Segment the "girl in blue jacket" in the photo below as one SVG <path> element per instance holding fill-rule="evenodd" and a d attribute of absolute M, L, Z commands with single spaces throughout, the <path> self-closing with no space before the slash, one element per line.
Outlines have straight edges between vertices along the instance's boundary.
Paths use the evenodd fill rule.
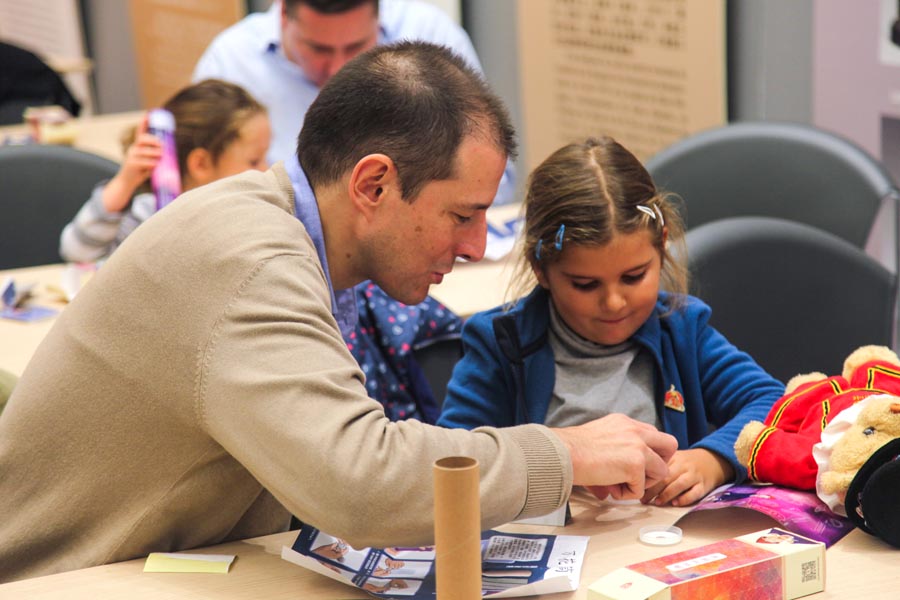
<path fill-rule="evenodd" d="M 746 479 L 746 471 L 735 459 L 733 444 L 745 422 L 763 419 L 785 388 L 708 324 L 711 308 L 687 294 L 687 270 L 669 248 L 683 243 L 684 227 L 670 198 L 657 190 L 651 178 L 635 156 L 609 137 L 563 146 L 532 172 L 525 202 L 525 222 L 518 280 L 522 290 L 535 289 L 514 303 L 477 314 L 463 328 L 464 356 L 453 372 L 439 424 L 449 427 L 506 426 L 540 422 L 552 427 L 574 425 L 617 412 L 654 425 L 677 438 L 680 448 L 669 462 L 669 478 L 648 489 L 642 501 L 681 506 L 695 502 L 723 483 Z"/>

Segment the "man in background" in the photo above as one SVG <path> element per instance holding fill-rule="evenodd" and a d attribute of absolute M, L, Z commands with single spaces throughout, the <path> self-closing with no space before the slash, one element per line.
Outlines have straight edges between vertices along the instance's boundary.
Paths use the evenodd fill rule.
<path fill-rule="evenodd" d="M 273 127 L 273 137 L 268 156 L 270 163 L 289 158 L 296 151 L 296 138 L 307 110 L 321 88 L 349 59 L 379 44 L 387 44 L 402 40 L 423 41 L 447 47 L 467 61 L 475 70 L 481 72 L 480 62 L 466 32 L 437 7 L 418 0 L 275 0 L 267 12 L 251 14 L 216 37 L 198 61 L 193 76 L 194 81 L 211 77 L 233 82 L 245 88 L 267 107 Z M 515 182 L 512 164 L 508 163 L 495 203 L 504 204 L 513 201 Z"/>

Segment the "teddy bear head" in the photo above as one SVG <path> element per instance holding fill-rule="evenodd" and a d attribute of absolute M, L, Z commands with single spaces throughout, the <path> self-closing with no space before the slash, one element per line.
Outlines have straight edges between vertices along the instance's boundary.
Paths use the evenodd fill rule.
<path fill-rule="evenodd" d="M 900 359 L 895 352 L 886 346 L 868 345 L 857 348 L 844 361 L 842 374 L 845 379 L 851 379 L 857 368 L 872 361 L 879 361 L 892 364 L 900 365 Z M 796 375 L 787 382 L 785 393 L 790 393 L 806 383 L 823 380 L 827 378 L 825 374 L 818 372 L 813 372 Z"/>
<path fill-rule="evenodd" d="M 853 374 L 857 368 L 872 361 L 878 361 L 895 365 L 900 365 L 900 359 L 894 351 L 887 347 L 875 345 L 867 345 L 856 349 L 845 359 L 843 367 L 843 375 L 847 380 L 852 379 Z"/>
<path fill-rule="evenodd" d="M 860 467 L 880 448 L 893 439 L 900 438 L 900 397 L 885 395 L 871 397 L 854 422 L 835 443 L 831 453 L 828 469 L 821 474 L 821 487 L 827 493 L 843 496 Z"/>

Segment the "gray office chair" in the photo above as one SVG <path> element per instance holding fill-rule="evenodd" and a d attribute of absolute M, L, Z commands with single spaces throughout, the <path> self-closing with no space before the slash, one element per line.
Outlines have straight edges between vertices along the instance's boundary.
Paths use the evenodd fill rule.
<path fill-rule="evenodd" d="M 459 335 L 453 335 L 429 340 L 413 349 L 413 357 L 422 373 L 438 406 L 441 407 L 446 395 L 446 389 L 454 367 L 462 356 L 462 343 Z"/>
<path fill-rule="evenodd" d="M 738 122 L 692 135 L 673 144 L 649 159 L 646 166 L 658 187 L 682 196 L 686 210 L 685 221 L 690 229 L 718 219 L 740 216 L 768 216 L 800 222 L 829 232 L 860 248 L 864 248 L 877 214 L 883 203 L 896 201 L 900 194 L 895 183 L 881 164 L 858 146 L 837 135 L 806 125 L 770 122 Z"/>
<path fill-rule="evenodd" d="M 118 170 L 119 164 L 102 157 L 65 146 L 43 145 L 0 146 L 0 253 L 0 270 L 61 262 L 58 250 L 61 231 L 88 199 L 94 186 L 102 180 L 111 178 Z"/>
<path fill-rule="evenodd" d="M 856 347 L 869 344 L 892 346 L 894 312 L 897 290 L 896 276 L 858 248 L 829 233 L 803 224 L 767 217 L 737 217 L 708 223 L 689 231 L 686 238 L 693 293 L 712 306 L 711 324 L 739 348 L 747 352 L 775 377 L 785 381 L 796 374 L 815 371 L 833 374 L 841 373 L 844 358 Z"/>

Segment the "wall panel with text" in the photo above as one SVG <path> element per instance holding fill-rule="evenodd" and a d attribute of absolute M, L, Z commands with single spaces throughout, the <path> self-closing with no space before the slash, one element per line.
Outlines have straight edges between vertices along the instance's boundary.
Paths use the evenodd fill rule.
<path fill-rule="evenodd" d="M 688 134 L 727 122 L 725 18 L 725 0 L 519 0 L 519 48 L 525 145 L 529 170 L 561 145 L 593 135 L 610 134 L 644 160 L 666 146 Z"/>

